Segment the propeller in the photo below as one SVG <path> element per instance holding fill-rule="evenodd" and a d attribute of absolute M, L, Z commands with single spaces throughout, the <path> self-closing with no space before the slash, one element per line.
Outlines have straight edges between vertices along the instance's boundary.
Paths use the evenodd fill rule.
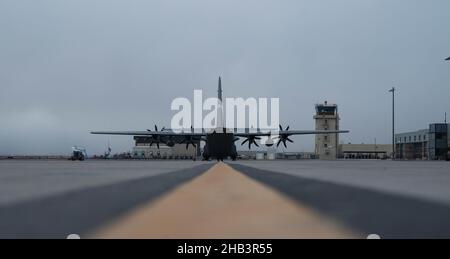
<path fill-rule="evenodd" d="M 151 138 L 150 143 L 150 147 L 154 144 L 156 144 L 158 149 L 160 148 L 160 143 L 162 142 L 161 140 L 161 136 L 159 135 L 152 135 Z M 158 133 L 158 128 L 156 124 L 154 127 L 156 133 L 157 131 Z M 163 131 L 165 130 L 165 127 L 164 127 L 160 130 Z M 148 129 L 147 130 L 147 131 L 152 132 L 152 130 Z"/>
<path fill-rule="evenodd" d="M 283 128 L 282 125 L 279 125 L 280 132 L 281 131 L 283 131 Z M 284 131 L 289 131 L 290 127 L 291 126 L 287 126 L 285 130 Z"/>
<path fill-rule="evenodd" d="M 241 143 L 241 146 L 248 142 L 248 146 L 250 150 L 251 149 L 251 145 L 253 144 L 258 147 L 259 147 L 259 146 L 256 141 L 256 140 L 260 140 L 262 138 L 255 136 L 249 136 L 248 138 Z"/>
<path fill-rule="evenodd" d="M 181 142 L 180 144 L 184 144 L 185 142 L 186 146 L 186 151 L 189 147 L 189 145 L 195 146 L 194 147 L 195 149 L 196 145 L 196 144 L 200 139 L 197 138 L 193 136 L 185 136 L 185 137 Z M 191 133 L 195 133 L 193 132 L 195 131 L 192 125 L 191 127 Z"/>
<path fill-rule="evenodd" d="M 287 147 L 287 146 L 286 142 L 295 143 L 288 137 L 291 135 L 287 134 L 281 134 L 281 132 L 288 132 L 290 127 L 291 126 L 287 126 L 287 127 L 284 131 L 283 128 L 280 124 L 279 126 L 280 130 L 279 139 L 277 143 L 277 147 L 279 147 L 279 146 L 282 142 L 286 149 Z"/>
<path fill-rule="evenodd" d="M 157 132 L 158 132 L 158 127 L 156 124 L 154 127 L 154 131 Z M 161 132 L 165 130 L 167 128 L 163 127 L 162 126 Z M 152 130 L 148 129 L 147 130 L 148 132 L 152 132 Z"/>
<path fill-rule="evenodd" d="M 186 136 L 185 139 L 182 140 L 180 144 L 184 144 L 185 142 L 186 146 L 186 151 L 189 147 L 189 145 L 191 145 L 195 147 L 196 147 L 196 142 L 199 140 L 191 136 Z"/>

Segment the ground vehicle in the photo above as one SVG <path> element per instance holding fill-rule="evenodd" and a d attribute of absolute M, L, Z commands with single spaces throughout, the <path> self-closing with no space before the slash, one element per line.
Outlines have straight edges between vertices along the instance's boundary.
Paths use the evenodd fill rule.
<path fill-rule="evenodd" d="M 84 161 L 87 157 L 86 149 L 81 147 L 73 146 L 72 149 L 72 157 L 71 155 L 70 160 L 74 161 L 78 160 L 80 161 Z"/>

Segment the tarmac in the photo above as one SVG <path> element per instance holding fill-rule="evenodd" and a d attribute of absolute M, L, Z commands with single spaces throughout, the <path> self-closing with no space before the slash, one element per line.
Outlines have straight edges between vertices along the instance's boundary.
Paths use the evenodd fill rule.
<path fill-rule="evenodd" d="M 315 160 L 273 161 L 241 161 L 224 163 L 193 161 L 130 161 L 90 160 L 82 162 L 63 161 L 3 160 L 0 164 L 0 238 L 64 238 L 74 233 L 84 238 L 353 238 L 365 238 L 372 233 L 384 238 L 450 238 L 450 163 L 444 162 L 412 161 L 319 161 Z"/>

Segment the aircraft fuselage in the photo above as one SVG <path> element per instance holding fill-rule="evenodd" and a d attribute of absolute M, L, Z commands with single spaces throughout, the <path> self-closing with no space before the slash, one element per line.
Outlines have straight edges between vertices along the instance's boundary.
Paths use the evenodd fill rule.
<path fill-rule="evenodd" d="M 237 152 L 235 144 L 235 137 L 233 133 L 210 133 L 206 135 L 206 138 L 203 155 L 203 159 L 207 160 L 212 159 L 222 160 L 225 159 L 230 158 L 234 160 L 237 158 Z"/>

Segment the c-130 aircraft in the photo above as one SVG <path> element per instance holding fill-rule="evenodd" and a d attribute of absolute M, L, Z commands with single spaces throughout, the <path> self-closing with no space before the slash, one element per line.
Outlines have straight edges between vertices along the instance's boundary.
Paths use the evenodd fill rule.
<path fill-rule="evenodd" d="M 231 132 L 225 128 L 216 129 L 208 133 L 203 128 L 201 132 L 196 132 L 192 126 L 190 132 L 184 132 L 178 133 L 164 128 L 159 131 L 155 124 L 155 130 L 137 131 L 97 131 L 91 132 L 91 134 L 114 135 L 126 135 L 150 138 L 150 146 L 156 144 L 158 148 L 161 143 L 171 147 L 175 146 L 175 144 L 186 144 L 187 149 L 191 144 L 196 148 L 196 143 L 205 142 L 205 144 L 202 156 L 204 160 L 215 159 L 219 161 L 229 158 L 236 160 L 238 155 L 235 143 L 241 138 L 245 138 L 241 145 L 248 143 L 249 150 L 254 145 L 259 147 L 257 141 L 264 137 L 269 138 L 265 145 L 269 147 L 274 145 L 273 139 L 278 139 L 276 146 L 279 147 L 281 143 L 287 148 L 287 142 L 293 143 L 289 136 L 298 135 L 329 134 L 349 133 L 345 130 L 314 130 L 304 131 L 290 130 L 289 126 L 285 129 L 279 124 L 279 130 L 274 135 L 270 132 L 261 132 L 259 129 L 255 132 L 250 132 L 247 128 L 244 133 L 240 133 L 235 130 Z M 221 79 L 219 76 L 218 91 L 218 100 L 222 101 L 222 92 Z"/>

